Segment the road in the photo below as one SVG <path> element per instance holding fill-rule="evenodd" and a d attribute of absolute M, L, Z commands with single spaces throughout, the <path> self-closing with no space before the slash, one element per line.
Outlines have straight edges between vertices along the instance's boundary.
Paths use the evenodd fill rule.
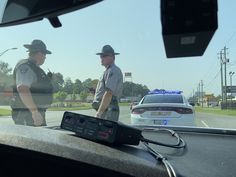
<path fill-rule="evenodd" d="M 199 112 L 197 113 L 196 114 L 196 125 L 200 127 L 204 127 L 219 128 L 223 128 L 236 129 L 236 118 L 235 116 L 219 115 L 208 113 L 203 113 Z"/>
<path fill-rule="evenodd" d="M 47 111 L 46 113 L 47 125 L 50 126 L 55 126 L 60 125 L 60 123 L 62 119 L 64 112 L 65 111 Z M 130 122 L 130 112 L 129 107 L 121 107 L 120 110 L 121 110 L 120 121 L 124 123 L 129 124 Z M 74 112 L 87 115 L 94 116 L 95 114 L 95 110 L 89 109 L 91 110 L 86 110 L 72 111 L 70 112 Z M 0 117 L 0 123 L 9 124 L 13 124 L 13 122 L 11 118 L 11 116 L 5 116 Z M 2 107 L 1 105 L 1 108 L 7 109 L 11 109 L 8 107 Z"/>
<path fill-rule="evenodd" d="M 232 116 L 216 115 L 217 114 L 203 113 L 197 112 L 196 114 L 196 118 L 195 123 L 196 121 L 196 126 L 201 127 L 219 128 L 223 128 L 236 129 L 236 117 Z M 62 119 L 64 111 L 47 111 L 46 115 L 47 121 L 48 126 L 59 126 Z M 122 106 L 124 107 L 121 107 L 120 121 L 124 123 L 129 124 L 130 122 L 130 112 L 129 107 Z M 79 111 L 72 111 L 78 113 L 92 116 L 96 114 L 94 110 L 81 110 Z M 13 124 L 11 117 L 7 116 L 9 117 L 0 117 L 0 123 L 9 124 Z"/>

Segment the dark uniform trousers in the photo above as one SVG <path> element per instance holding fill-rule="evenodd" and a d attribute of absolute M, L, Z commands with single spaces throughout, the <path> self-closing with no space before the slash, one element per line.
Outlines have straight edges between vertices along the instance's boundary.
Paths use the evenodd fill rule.
<path fill-rule="evenodd" d="M 120 113 L 119 107 L 117 99 L 113 97 L 110 104 L 107 109 L 101 116 L 101 118 L 113 121 L 118 121 L 119 117 L 119 113 Z"/>

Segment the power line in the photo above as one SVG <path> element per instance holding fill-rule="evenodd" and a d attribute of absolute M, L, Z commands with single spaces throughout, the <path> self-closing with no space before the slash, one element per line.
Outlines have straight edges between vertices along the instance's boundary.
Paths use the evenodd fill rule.
<path fill-rule="evenodd" d="M 215 69 L 217 64 L 218 66 L 218 61 L 216 60 L 213 61 L 215 62 L 212 62 L 209 68 L 206 73 L 202 76 L 203 79 L 207 79 L 206 78 L 212 70 L 214 67 Z"/>
<path fill-rule="evenodd" d="M 211 90 L 211 88 L 215 87 L 219 87 L 217 82 L 213 82 L 207 89 L 207 90 Z"/>
<path fill-rule="evenodd" d="M 236 33 L 236 31 L 234 31 L 232 35 L 230 37 L 226 42 L 225 45 L 229 45 L 229 44 L 232 40 Z M 234 39 L 234 41 L 235 41 L 235 40 Z"/>
<path fill-rule="evenodd" d="M 232 61 L 234 62 L 231 62 L 227 65 L 232 66 L 236 65 L 236 61 Z"/>
<path fill-rule="evenodd" d="M 207 88 L 211 86 L 213 82 L 214 81 L 215 81 L 220 74 L 220 71 L 222 70 L 219 70 L 211 81 L 207 84 L 206 84 L 205 88 Z"/>
<path fill-rule="evenodd" d="M 233 47 L 236 41 L 236 37 L 232 42 L 230 46 L 232 49 L 232 45 Z"/>

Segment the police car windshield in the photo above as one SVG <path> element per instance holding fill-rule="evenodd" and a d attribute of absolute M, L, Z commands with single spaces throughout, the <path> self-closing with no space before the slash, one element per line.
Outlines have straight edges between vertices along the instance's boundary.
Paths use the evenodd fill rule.
<path fill-rule="evenodd" d="M 167 58 L 162 30 L 161 14 L 168 11 L 161 11 L 160 1 L 152 0 L 145 1 L 127 0 L 112 1 L 106 0 L 83 9 L 59 16 L 63 27 L 53 28 L 48 20 L 44 20 L 26 24 L 0 28 L 0 124 L 12 125 L 16 124 L 48 126 L 48 127 L 59 126 L 65 111 L 71 111 L 101 118 L 108 118 L 104 113 L 108 112 L 112 119 L 127 124 L 132 124 L 132 109 L 136 106 L 135 102 L 139 102 L 144 98 L 142 103 L 172 103 L 180 107 L 191 109 L 195 114 L 190 115 L 198 127 L 228 128 L 235 129 L 236 125 L 235 113 L 236 107 L 236 59 L 236 24 L 234 19 L 236 0 L 218 0 L 218 19 L 219 27 L 202 56 Z M 195 41 L 193 35 L 179 40 L 185 46 Z M 167 28 L 172 33 L 183 28 L 178 22 L 176 27 Z M 192 20 L 182 21 L 182 17 L 176 19 L 180 20 L 181 24 L 192 24 Z M 185 125 L 185 121 L 178 119 L 178 125 Z M 221 63 L 223 71 L 226 66 L 226 72 L 221 73 Z M 211 1 L 199 1 L 199 3 L 207 3 Z M 152 95 L 148 95 L 152 90 L 156 90 Z M 135 120 L 139 116 L 134 113 Z M 184 13 L 190 13 L 189 9 Z M 203 22 L 197 19 L 197 23 Z M 180 95 L 177 91 L 183 91 Z M 176 25 L 168 22 L 169 25 Z M 202 32 L 202 36 L 207 32 Z M 209 112 L 215 115 L 207 114 Z M 101 100 L 106 97 L 105 101 Z"/>
<path fill-rule="evenodd" d="M 143 101 L 142 104 L 153 103 L 183 103 L 183 99 L 182 95 L 178 95 L 164 94 L 152 94 L 154 95 L 149 95 L 145 96 Z"/>

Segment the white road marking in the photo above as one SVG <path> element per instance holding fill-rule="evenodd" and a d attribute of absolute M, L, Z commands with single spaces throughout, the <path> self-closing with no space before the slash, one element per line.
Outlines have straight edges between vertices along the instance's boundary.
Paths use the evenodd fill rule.
<path fill-rule="evenodd" d="M 209 128 L 209 126 L 202 120 L 201 119 L 202 125 L 203 123 L 205 127 Z"/>

